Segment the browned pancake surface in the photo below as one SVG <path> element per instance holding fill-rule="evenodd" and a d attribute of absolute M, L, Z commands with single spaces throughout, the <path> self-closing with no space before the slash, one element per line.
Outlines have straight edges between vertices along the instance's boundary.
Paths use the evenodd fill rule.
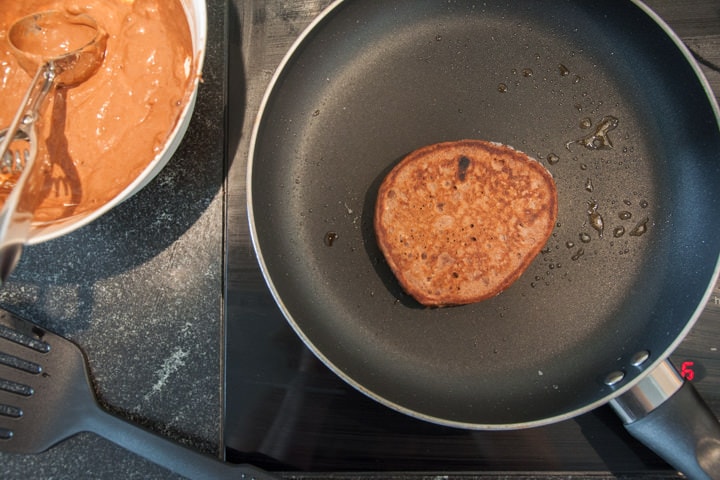
<path fill-rule="evenodd" d="M 519 277 L 545 245 L 555 225 L 557 214 L 557 191 L 551 174 L 539 163 L 526 155 L 507 146 L 479 140 L 463 140 L 429 145 L 410 153 L 385 178 L 379 190 L 376 206 L 374 224 L 378 243 L 388 263 L 404 290 L 422 304 L 428 306 L 460 305 L 480 301 L 496 295 L 508 287 Z"/>

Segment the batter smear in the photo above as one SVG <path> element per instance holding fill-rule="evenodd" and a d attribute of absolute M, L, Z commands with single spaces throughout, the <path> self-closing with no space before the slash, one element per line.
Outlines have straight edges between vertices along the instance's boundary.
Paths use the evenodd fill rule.
<path fill-rule="evenodd" d="M 88 214 L 110 201 L 136 179 L 163 148 L 193 91 L 193 53 L 192 40 L 184 9 L 180 0 L 24 0 L 20 2 L 4 2 L 0 14 L 0 117 L 0 126 L 9 124 L 32 78 L 18 64 L 9 47 L 7 32 L 13 21 L 30 14 L 50 10 L 64 10 L 72 14 L 87 13 L 107 34 L 106 54 L 102 65 L 92 77 L 80 85 L 72 88 L 58 88 L 45 102 L 38 125 L 41 138 L 37 161 L 42 164 L 47 176 L 41 198 L 37 199 L 34 220 L 36 226 Z M 0 175 L 0 203 L 4 201 L 12 186 L 13 178 Z"/>

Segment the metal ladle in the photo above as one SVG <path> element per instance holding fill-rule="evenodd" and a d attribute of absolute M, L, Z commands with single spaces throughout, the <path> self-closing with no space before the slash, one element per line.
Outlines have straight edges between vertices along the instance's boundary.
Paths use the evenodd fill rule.
<path fill-rule="evenodd" d="M 26 16 L 13 23 L 8 30 L 10 49 L 20 65 L 33 79 L 10 125 L 0 132 L 0 173 L 13 177 L 19 174 L 0 212 L 0 284 L 4 283 L 17 264 L 24 245 L 29 235 L 33 214 L 33 196 L 39 198 L 43 177 L 34 174 L 38 144 L 36 124 L 43 101 L 56 86 L 67 87 L 76 86 L 91 77 L 98 69 L 104 59 L 107 35 L 91 16 L 82 13 L 76 14 L 65 11 L 47 11 Z"/>

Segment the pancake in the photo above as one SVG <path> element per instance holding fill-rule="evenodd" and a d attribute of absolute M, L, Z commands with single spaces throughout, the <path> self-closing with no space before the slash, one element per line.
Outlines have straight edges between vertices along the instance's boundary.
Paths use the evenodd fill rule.
<path fill-rule="evenodd" d="M 391 170 L 380 186 L 375 209 L 374 226 L 378 244 L 387 262 L 403 289 L 421 304 L 427 306 L 447 306 L 473 303 L 496 296 L 517 280 L 543 248 L 552 232 L 557 219 L 557 190 L 552 176 L 539 162 L 508 146 L 479 140 L 462 140 L 428 145 L 410 153 Z"/>

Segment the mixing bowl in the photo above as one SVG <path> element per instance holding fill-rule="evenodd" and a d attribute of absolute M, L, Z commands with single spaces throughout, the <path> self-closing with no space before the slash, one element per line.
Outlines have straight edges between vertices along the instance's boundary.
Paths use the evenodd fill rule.
<path fill-rule="evenodd" d="M 148 184 L 165 166 L 172 157 L 181 142 L 190 122 L 197 96 L 197 92 L 205 56 L 207 32 L 207 12 L 205 0 L 181 0 L 188 22 L 192 39 L 193 51 L 191 83 L 187 86 L 191 91 L 176 123 L 163 147 L 134 180 L 110 200 L 94 210 L 49 223 L 34 224 L 28 244 L 37 244 L 66 234 L 88 224 L 135 194 Z"/>

